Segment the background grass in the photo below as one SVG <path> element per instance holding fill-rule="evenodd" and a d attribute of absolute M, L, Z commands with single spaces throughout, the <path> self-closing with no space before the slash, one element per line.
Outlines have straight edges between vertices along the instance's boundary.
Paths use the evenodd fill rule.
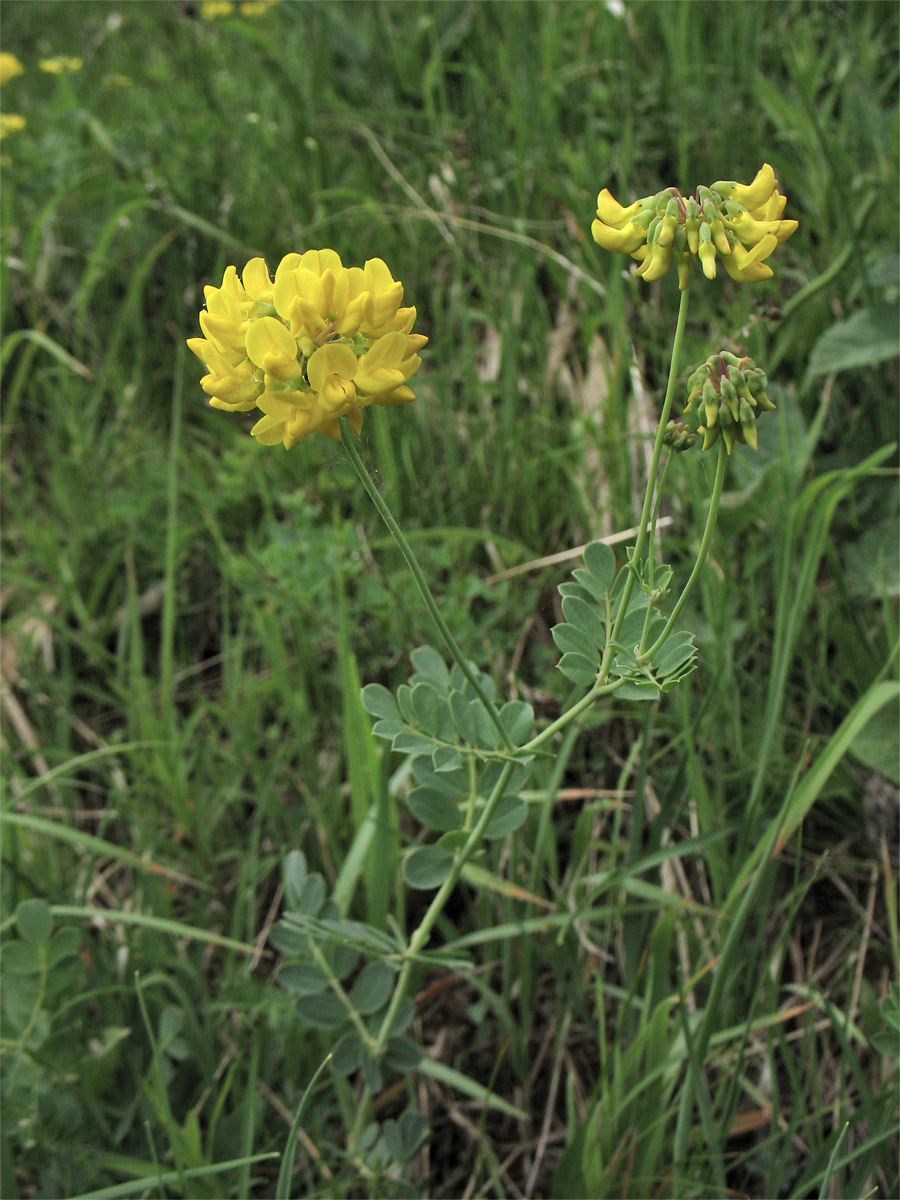
<path fill-rule="evenodd" d="M 897 478 L 889 447 L 897 431 L 897 7 L 889 3 L 280 3 L 261 17 L 202 21 L 196 4 L 5 2 L 2 43 L 27 69 L 3 88 L 2 109 L 26 116 L 26 129 L 3 143 L 4 776 L 3 898 L 8 967 L 3 1019 L 3 1195 L 70 1196 L 109 1186 L 112 1194 L 273 1195 L 288 1131 L 329 1040 L 299 1023 L 266 935 L 280 912 L 284 852 L 300 847 L 354 914 L 414 924 L 422 899 L 386 876 L 341 868 L 372 802 L 394 815 L 398 852 L 419 835 L 400 802 L 406 786 L 386 754 L 362 769 L 354 679 L 395 686 L 409 675 L 409 650 L 434 636 L 396 554 L 334 444 L 313 440 L 289 454 L 254 445 L 247 418 L 208 410 L 184 338 L 195 335 L 203 285 L 254 255 L 333 245 L 348 263 L 384 257 L 430 338 L 412 407 L 367 413 L 361 449 L 434 580 L 448 622 L 473 660 L 551 719 L 566 695 L 550 636 L 566 567 L 509 570 L 634 524 L 677 305 L 674 278 L 648 288 L 588 237 L 598 188 L 628 197 L 775 166 L 800 231 L 778 253 L 775 280 L 749 289 L 724 280 L 693 289 L 685 364 L 735 343 L 768 368 L 779 412 L 760 426 L 760 452 L 734 455 L 712 558 L 686 623 L 699 632 L 702 668 L 655 712 L 612 702 L 533 777 L 532 817 L 489 863 L 534 900 L 462 887 L 439 932 L 449 946 L 476 942 L 477 972 L 422 976 L 414 1030 L 437 1068 L 386 1085 L 377 1113 L 423 1112 L 431 1139 L 403 1170 L 346 1158 L 353 1088 L 325 1073 L 304 1109 L 291 1195 L 791 1195 L 896 1195 L 898 1081 L 880 1004 L 896 976 L 896 703 L 878 707 L 877 685 L 896 676 Z M 666 553 L 687 566 L 708 490 L 704 461 L 687 454 L 671 466 Z M 764 840 L 785 807 L 807 818 L 776 856 Z M 80 55 L 81 71 L 56 77 L 37 68 L 46 54 Z M 754 908 L 741 912 L 740 877 L 754 877 Z"/>

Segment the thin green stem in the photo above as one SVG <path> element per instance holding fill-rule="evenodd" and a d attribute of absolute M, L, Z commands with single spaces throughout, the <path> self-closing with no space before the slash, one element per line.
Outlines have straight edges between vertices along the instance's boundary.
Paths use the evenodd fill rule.
<path fill-rule="evenodd" d="M 519 748 L 518 754 L 531 754 L 567 726 L 599 697 L 613 692 L 624 683 L 624 679 L 617 680 L 612 683 L 605 683 L 605 673 L 601 671 L 600 679 L 585 695 L 568 709 L 558 718 L 544 729 L 534 738 Z"/>
<path fill-rule="evenodd" d="M 504 792 L 515 765 L 514 761 L 507 761 L 490 796 L 486 802 L 479 818 L 462 847 L 457 852 L 448 875 L 434 896 L 419 925 L 410 938 L 391 1004 L 384 1018 L 372 1051 L 377 1056 L 384 1047 L 403 999 L 416 956 L 427 942 L 433 927 L 439 918 L 459 878 L 466 863 L 480 842 L 484 832 Z"/>
<path fill-rule="evenodd" d="M 643 663 L 651 660 L 666 640 L 685 605 L 699 577 L 707 557 L 716 523 L 719 504 L 723 488 L 727 455 L 724 439 L 719 439 L 719 453 L 706 523 L 696 562 L 690 576 L 661 633 L 652 646 L 638 655 L 638 662 Z"/>
<path fill-rule="evenodd" d="M 502 724 L 496 708 L 477 679 L 450 631 L 440 612 L 417 560 L 395 517 L 373 482 L 360 457 L 355 445 L 355 440 L 346 417 L 341 419 L 342 444 L 355 471 L 395 541 L 414 579 L 424 603 L 438 630 L 449 652 L 478 698 L 482 703 L 496 728 L 506 749 L 512 753 L 516 750 Z"/>
<path fill-rule="evenodd" d="M 667 385 L 653 449 L 645 494 L 632 561 L 638 564 L 644 552 L 649 535 L 650 521 L 665 430 L 674 400 L 675 386 L 677 380 L 681 347 L 683 342 L 688 305 L 689 285 L 681 294 Z M 634 573 L 630 572 L 624 586 L 621 600 L 610 640 L 615 641 L 626 613 L 635 577 Z"/>

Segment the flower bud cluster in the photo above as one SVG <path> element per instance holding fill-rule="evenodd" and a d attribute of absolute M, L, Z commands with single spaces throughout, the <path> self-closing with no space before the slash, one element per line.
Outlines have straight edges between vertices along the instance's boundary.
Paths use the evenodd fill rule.
<path fill-rule="evenodd" d="M 200 383 L 214 407 L 230 411 L 261 410 L 263 414 L 250 431 L 262 445 L 282 444 L 289 450 L 314 431 L 340 441 L 340 417 L 346 416 L 354 433 L 360 433 L 365 406 L 405 404 L 415 397 L 407 382 L 421 364 L 418 353 L 428 338 L 411 332 L 416 316 L 415 307 L 401 307 L 404 289 L 381 259 L 369 259 L 363 267 L 344 267 L 335 250 L 325 249 L 288 254 L 280 261 L 273 283 L 263 258 L 249 260 L 239 278 L 233 265 L 226 269 L 221 287 L 205 287 L 206 306 L 199 318 L 204 337 L 188 339 L 187 345 L 208 369 Z"/>
<path fill-rule="evenodd" d="M 725 350 L 711 356 L 692 373 L 688 380 L 689 393 L 684 414 L 688 423 L 704 436 L 702 450 L 710 449 L 721 434 L 729 456 L 736 442 L 757 449 L 756 421 L 761 412 L 774 411 L 775 407 L 766 394 L 767 376 L 749 357 L 739 357 Z"/>
<path fill-rule="evenodd" d="M 606 188 L 598 194 L 597 219 L 591 224 L 594 241 L 607 250 L 631 254 L 638 262 L 637 272 L 647 283 L 661 278 L 675 264 L 681 290 L 688 286 L 695 259 L 708 279 L 716 278 L 718 255 L 732 278 L 742 282 L 754 282 L 771 277 L 774 271 L 763 261 L 797 229 L 797 221 L 781 219 L 787 198 L 778 191 L 774 168 L 765 163 L 749 186 L 729 180 L 699 187 L 693 196 L 684 197 L 674 186 L 622 207 Z"/>

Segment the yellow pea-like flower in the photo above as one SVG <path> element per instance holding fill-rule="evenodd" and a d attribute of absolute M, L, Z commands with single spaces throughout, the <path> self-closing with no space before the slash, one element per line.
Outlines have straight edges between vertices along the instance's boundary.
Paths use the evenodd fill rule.
<path fill-rule="evenodd" d="M 346 417 L 355 435 L 362 429 L 364 408 L 373 402 L 388 406 L 407 403 L 415 397 L 407 382 L 422 364 L 418 353 L 429 339 L 412 331 L 417 315 L 415 306 L 402 307 L 403 287 L 380 258 L 369 259 L 363 267 L 345 267 L 336 251 L 325 249 L 289 253 L 280 260 L 273 280 L 262 257 L 249 260 L 240 275 L 233 265 L 226 268 L 221 285 L 204 287 L 205 308 L 199 316 L 203 337 L 187 339 L 189 348 L 208 368 L 200 383 L 212 406 L 234 412 L 258 408 L 263 414 L 250 431 L 261 445 L 283 444 L 288 450 L 314 432 L 340 440 L 340 419 Z"/>

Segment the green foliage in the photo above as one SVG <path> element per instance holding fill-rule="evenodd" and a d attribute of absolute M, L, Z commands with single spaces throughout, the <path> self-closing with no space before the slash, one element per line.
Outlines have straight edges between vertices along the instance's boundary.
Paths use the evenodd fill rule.
<path fill-rule="evenodd" d="M 5 0 L 3 44 L 27 69 L 4 86 L 3 107 L 28 123 L 3 143 L 2 225 L 4 822 L 1 1194 L 56 1197 L 113 1188 L 118 1195 L 550 1195 L 552 1188 L 628 1194 L 897 1194 L 896 879 L 888 849 L 896 839 L 896 523 L 896 347 L 897 43 L 896 5 L 769 0 L 753 5 L 566 4 L 284 3 L 257 19 L 201 20 L 198 5 Z M 209 411 L 182 341 L 195 333 L 203 285 L 251 257 L 328 244 L 354 262 L 378 254 L 391 265 L 429 338 L 415 405 L 367 415 L 360 449 L 408 534 L 467 658 L 482 665 L 515 746 L 541 734 L 597 675 L 615 590 L 634 578 L 628 621 L 616 635 L 619 687 L 520 766 L 425 949 L 404 959 L 409 937 L 507 761 L 477 699 L 434 655 L 409 658 L 435 631 L 335 445 L 259 452 L 244 418 Z M 673 458 L 667 474 L 663 568 L 639 579 L 590 546 L 571 581 L 550 557 L 634 526 L 677 302 L 672 278 L 648 289 L 586 233 L 599 187 L 627 199 L 673 184 L 751 175 L 770 160 L 800 224 L 769 284 L 694 286 L 683 362 L 729 344 L 766 365 L 776 407 L 756 453 L 733 454 L 708 566 L 664 651 L 639 664 L 632 649 L 685 581 L 711 489 L 703 456 Z M 411 961 L 412 998 L 379 1057 L 367 1050 L 391 980 Z M 365 1070 L 385 1084 L 374 1118 L 355 1130 Z M 82 56 L 83 70 L 60 78 L 37 67 L 52 52 Z M 774 853 L 785 802 L 802 822 Z M 730 933 L 750 883 L 757 889 L 740 937 Z M 583 656 L 579 678 L 554 669 L 563 653 Z M 372 737 L 368 713 L 387 723 L 390 737 Z M 415 1108 L 427 1097 L 430 1149 Z"/>

